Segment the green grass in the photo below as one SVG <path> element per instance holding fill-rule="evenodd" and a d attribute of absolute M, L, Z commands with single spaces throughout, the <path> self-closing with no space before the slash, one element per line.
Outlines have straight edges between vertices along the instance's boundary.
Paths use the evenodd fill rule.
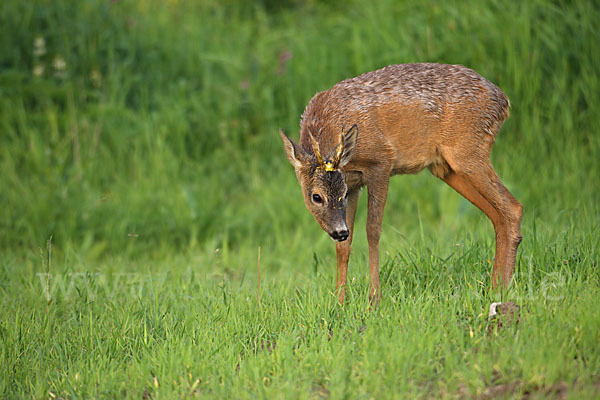
<path fill-rule="evenodd" d="M 0 1 L 0 310 L 0 398 L 123 398 L 290 398 L 587 397 L 600 396 L 600 280 L 598 249 L 600 245 L 600 140 L 598 135 L 600 94 L 600 10 L 591 2 L 395 2 L 351 2 L 340 9 L 330 2 L 263 2 L 121 1 L 34 1 Z M 305 209 L 297 182 L 284 154 L 277 131 L 280 126 L 296 138 L 299 116 L 311 96 L 341 80 L 392 63 L 422 61 L 458 63 L 471 67 L 502 88 L 512 101 L 511 115 L 499 135 L 491 158 L 502 180 L 524 205 L 523 234 L 513 286 L 505 293 L 493 293 L 489 286 L 494 247 L 494 229 L 478 210 L 428 173 L 392 178 L 382 235 L 382 301 L 378 310 L 369 313 L 365 195 L 359 208 L 346 305 L 339 307 L 332 291 L 335 280 L 335 248 Z M 521 305 L 520 323 L 491 331 L 487 319 L 488 304 L 503 298 Z M 257 248 L 261 249 L 260 302 L 258 298 Z"/>

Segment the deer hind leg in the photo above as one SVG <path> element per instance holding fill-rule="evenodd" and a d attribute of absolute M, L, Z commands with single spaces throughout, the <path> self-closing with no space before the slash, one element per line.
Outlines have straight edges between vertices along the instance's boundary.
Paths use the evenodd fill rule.
<path fill-rule="evenodd" d="M 337 268 L 336 292 L 341 306 L 343 305 L 345 294 L 345 287 L 347 280 L 347 275 L 348 263 L 351 250 L 351 245 L 353 236 L 355 216 L 359 198 L 360 190 L 361 189 L 357 188 L 348 192 L 348 200 L 346 212 L 346 221 L 349 232 L 347 240 L 340 242 L 336 242 Z"/>
<path fill-rule="evenodd" d="M 497 288 L 500 276 L 504 287 L 509 285 L 515 267 L 517 249 L 522 238 L 520 231 L 522 212 L 522 206 L 503 185 L 490 163 L 488 163 L 482 168 L 473 168 L 466 172 L 455 168 L 450 164 L 452 170 L 442 179 L 450 186 L 484 212 L 493 223 L 496 235 L 496 251 L 492 275 L 492 287 Z"/>

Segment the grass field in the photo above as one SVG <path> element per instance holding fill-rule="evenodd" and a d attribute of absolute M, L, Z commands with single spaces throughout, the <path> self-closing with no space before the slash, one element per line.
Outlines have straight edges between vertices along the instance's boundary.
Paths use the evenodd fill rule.
<path fill-rule="evenodd" d="M 600 396 L 600 194 L 600 51 L 600 8 L 591 1 L 463 2 L 405 1 L 348 2 L 343 8 L 331 1 L 210 1 L 7 0 L 0 2 L 0 382 L 0 398 L 376 398 L 592 398 Z M 300 190 L 277 135 L 281 126 L 297 140 L 298 120 L 309 98 L 340 80 L 390 64 L 423 61 L 465 64 L 501 87 L 512 101 L 511 115 L 498 137 L 491 159 L 505 184 L 524 205 L 523 234 L 513 285 L 501 293 L 489 288 L 495 238 L 491 224 L 476 208 L 428 173 L 392 178 L 382 233 L 382 302 L 375 311 L 368 311 L 368 258 L 365 234 L 365 195 L 360 202 L 346 305 L 335 302 L 335 246 L 304 208 Z M 497 327 L 486 319 L 489 304 L 503 299 L 521 305 L 520 322 Z"/>

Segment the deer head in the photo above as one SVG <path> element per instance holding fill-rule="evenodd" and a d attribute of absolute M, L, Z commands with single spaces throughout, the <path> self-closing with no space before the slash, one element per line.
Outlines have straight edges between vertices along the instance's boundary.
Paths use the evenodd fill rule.
<path fill-rule="evenodd" d="M 312 149 L 312 153 L 303 149 L 295 143 L 280 129 L 280 133 L 288 159 L 294 168 L 299 183 L 302 189 L 305 205 L 319 224 L 334 240 L 343 241 L 348 238 L 349 233 L 346 223 L 347 189 L 341 169 L 353 158 L 357 141 L 358 129 L 357 125 L 353 125 L 345 134 L 340 133 L 338 143 L 328 156 L 323 159 L 319 144 L 308 128 L 306 131 L 309 136 Z"/>

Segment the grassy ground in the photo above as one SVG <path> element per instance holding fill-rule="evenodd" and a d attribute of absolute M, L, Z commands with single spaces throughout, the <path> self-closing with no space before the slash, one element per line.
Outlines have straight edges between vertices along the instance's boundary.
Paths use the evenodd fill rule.
<path fill-rule="evenodd" d="M 0 310 L 0 397 L 263 398 L 524 397 L 592 397 L 600 395 L 600 273 L 598 268 L 600 183 L 599 51 L 600 11 L 592 2 L 437 3 L 433 2 L 351 2 L 341 10 L 328 2 L 248 2 L 126 1 L 38 1 L 3 1 L 0 7 Z M 525 206 L 522 240 L 513 287 L 501 294 L 489 291 L 494 242 L 492 226 L 479 211 L 428 173 L 392 179 L 382 235 L 382 305 L 369 313 L 364 197 L 360 203 L 346 306 L 339 307 L 332 292 L 335 279 L 334 245 L 309 216 L 276 132 L 280 126 L 295 136 L 301 111 L 313 94 L 345 78 L 393 63 L 421 61 L 465 64 L 500 86 L 512 101 L 511 115 L 494 145 L 493 162 L 506 185 Z M 503 299 L 521 305 L 520 322 L 495 329 L 486 319 L 489 303 Z M 257 259 L 260 246 L 260 296 Z"/>

